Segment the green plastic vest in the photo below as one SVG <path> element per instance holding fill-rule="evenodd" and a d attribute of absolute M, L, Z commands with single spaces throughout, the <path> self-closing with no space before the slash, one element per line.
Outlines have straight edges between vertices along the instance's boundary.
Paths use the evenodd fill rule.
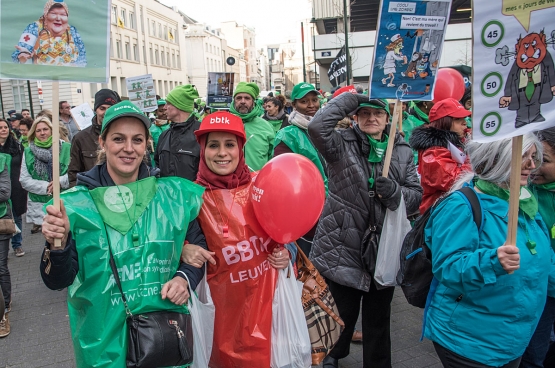
<path fill-rule="evenodd" d="M 328 189 L 328 180 L 323 167 L 323 159 L 320 159 L 319 153 L 314 147 L 309 138 L 307 132 L 294 125 L 290 125 L 278 131 L 275 138 L 274 147 L 277 147 L 278 144 L 282 142 L 288 146 L 293 152 L 304 156 L 311 160 L 316 166 L 322 175 L 327 197 Z"/>
<path fill-rule="evenodd" d="M 60 151 L 60 177 L 67 173 L 70 160 L 70 150 L 71 146 L 68 142 L 63 142 Z M 29 173 L 33 179 L 38 180 L 48 181 L 48 177 L 40 177 L 36 172 L 34 168 L 35 157 L 32 152 L 30 147 L 26 147 L 24 151 L 25 154 L 26 166 Z M 40 195 L 29 192 L 29 199 L 34 202 L 42 203 L 46 203 L 52 199 L 52 196 L 46 195 Z"/>
<path fill-rule="evenodd" d="M 61 194 L 68 215 L 78 254 L 79 270 L 72 285 L 68 289 L 68 311 L 77 367 L 126 368 L 127 341 L 124 305 L 109 264 L 109 245 L 112 250 L 126 298 L 133 314 L 164 310 L 188 313 L 186 306 L 178 306 L 167 300 L 161 300 L 160 293 L 163 285 L 173 277 L 179 265 L 182 248 L 190 221 L 197 217 L 201 207 L 204 188 L 184 179 L 173 177 L 158 179 L 153 177 L 123 186 L 103 187 L 90 191 L 80 185 Z M 133 214 L 137 219 L 124 234 L 105 224 L 93 197 L 104 202 L 103 210 L 110 209 L 117 216 L 122 215 L 133 201 L 141 202 L 142 209 Z M 130 190 L 138 182 L 141 196 L 133 197 Z M 143 192 L 153 193 L 149 202 Z"/>
<path fill-rule="evenodd" d="M 11 172 L 11 166 L 10 168 L 12 156 L 8 154 L 0 153 L 0 173 L 2 173 L 6 167 L 8 170 L 8 174 L 12 173 Z M 4 217 L 6 215 L 7 211 L 7 206 L 8 202 L 11 203 L 9 199 L 8 201 L 1 203 L 0 204 L 0 218 Z"/>
<path fill-rule="evenodd" d="M 403 131 L 405 134 L 404 140 L 408 143 L 413 130 L 418 127 L 424 124 L 424 122 L 409 114 L 405 112 L 403 114 Z M 414 163 L 417 164 L 418 162 L 418 151 L 414 150 L 413 151 L 414 159 Z"/>

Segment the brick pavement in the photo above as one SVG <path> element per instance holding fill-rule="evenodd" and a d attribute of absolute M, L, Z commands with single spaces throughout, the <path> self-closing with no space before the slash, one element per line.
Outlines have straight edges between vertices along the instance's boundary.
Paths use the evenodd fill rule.
<path fill-rule="evenodd" d="M 11 273 L 13 302 L 10 315 L 11 333 L 8 337 L 0 339 L 0 368 L 30 368 L 39 367 L 66 368 L 74 367 L 74 359 L 69 330 L 66 299 L 66 291 L 51 291 L 43 285 L 39 272 L 39 263 L 44 240 L 40 234 L 31 235 L 27 226 L 24 230 L 24 245 L 25 256 L 17 258 L 10 250 L 9 267 Z M 396 290 L 392 306 L 392 354 L 393 368 L 421 368 L 428 367 L 439 368 L 441 367 L 430 341 L 419 342 L 422 311 L 407 304 L 400 290 Z M 340 368 L 362 368 L 362 345 L 352 343 L 350 356 L 340 361 Z"/>

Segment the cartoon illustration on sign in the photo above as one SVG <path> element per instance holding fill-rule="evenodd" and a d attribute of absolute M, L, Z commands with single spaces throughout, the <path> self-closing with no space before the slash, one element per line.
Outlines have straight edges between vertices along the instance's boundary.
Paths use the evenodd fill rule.
<path fill-rule="evenodd" d="M 401 73 L 403 77 L 407 77 L 410 78 L 415 79 L 417 75 L 417 67 L 418 63 L 422 57 L 422 55 L 418 52 L 414 52 L 410 62 L 409 63 L 407 68 L 406 71 Z"/>
<path fill-rule="evenodd" d="M 87 63 L 85 46 L 76 28 L 68 23 L 69 15 L 69 10 L 67 4 L 61 0 L 48 0 L 41 15 L 38 20 L 28 25 L 22 33 L 13 53 L 12 58 L 15 63 L 31 63 L 45 65 L 86 67 Z"/>
<path fill-rule="evenodd" d="M 451 7 L 451 0 L 443 1 L 428 1 L 418 0 L 407 2 L 385 0 L 381 2 L 378 28 L 374 51 L 374 62 L 371 69 L 370 86 L 370 98 L 397 98 L 401 95 L 403 100 L 431 100 L 443 44 L 447 24 Z"/>
<path fill-rule="evenodd" d="M 387 52 L 383 66 L 383 71 L 386 76 L 382 80 L 382 84 L 387 85 L 387 87 L 396 87 L 393 83 L 395 77 L 396 69 L 396 61 L 403 61 L 403 64 L 407 64 L 407 57 L 402 54 L 403 44 L 403 40 L 399 34 L 396 34 L 390 38 L 390 44 L 385 47 Z"/>
<path fill-rule="evenodd" d="M 555 66 L 551 55 L 548 50 L 548 42 L 543 29 L 539 33 L 533 32 L 519 38 L 515 46 L 514 61 L 507 79 L 503 95 L 499 101 L 499 106 L 516 112 L 515 129 L 528 124 L 546 121 L 541 112 L 541 105 L 548 103 L 552 100 L 555 93 Z M 496 64 L 508 65 L 508 47 L 504 46 L 496 51 Z"/>

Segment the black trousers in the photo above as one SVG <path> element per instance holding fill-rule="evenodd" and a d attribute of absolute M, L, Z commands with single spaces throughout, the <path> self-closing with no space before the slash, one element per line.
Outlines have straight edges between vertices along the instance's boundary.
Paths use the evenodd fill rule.
<path fill-rule="evenodd" d="M 363 368 L 391 368 L 391 350 L 390 327 L 391 305 L 395 287 L 389 287 L 381 290 L 377 290 L 374 279 L 368 292 L 344 286 L 328 280 L 331 293 L 337 305 L 339 313 L 345 324 L 345 328 L 336 345 L 329 355 L 337 359 L 346 358 L 349 354 L 350 344 L 359 314 L 362 298 L 362 321 L 363 343 Z"/>
<path fill-rule="evenodd" d="M 444 367 L 445 368 L 494 368 L 469 359 L 468 359 L 457 354 L 453 352 L 434 342 L 434 347 Z M 495 368 L 518 368 L 521 358 L 518 358 L 500 367 Z"/>
<path fill-rule="evenodd" d="M 9 240 L 10 239 L 5 240 L 0 240 L 0 288 L 3 295 L 6 311 L 11 301 L 11 282 L 10 273 L 8 267 Z M 0 318 L 4 317 L 0 315 Z"/>

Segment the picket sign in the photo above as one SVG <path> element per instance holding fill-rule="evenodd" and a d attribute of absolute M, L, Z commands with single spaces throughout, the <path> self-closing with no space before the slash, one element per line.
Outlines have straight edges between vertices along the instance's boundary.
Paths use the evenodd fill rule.
<path fill-rule="evenodd" d="M 59 127 L 59 81 L 52 81 L 52 143 L 52 174 L 53 206 L 60 211 L 60 146 L 59 142 L 60 138 Z M 55 239 L 54 244 L 54 248 L 61 248 L 61 239 Z"/>
<path fill-rule="evenodd" d="M 512 149 L 511 168 L 510 187 L 509 210 L 508 231 L 505 245 L 512 245 L 516 246 L 518 221 L 519 203 L 521 186 L 520 188 L 520 183 L 522 160 L 523 136 L 521 135 L 512 138 Z M 513 274 L 512 270 L 509 274 Z"/>
<path fill-rule="evenodd" d="M 400 100 L 396 100 L 390 131 L 386 153 L 384 163 L 383 171 L 382 176 L 387 178 L 388 176 L 392 155 L 397 129 L 397 126 L 402 119 L 402 103 Z"/>

